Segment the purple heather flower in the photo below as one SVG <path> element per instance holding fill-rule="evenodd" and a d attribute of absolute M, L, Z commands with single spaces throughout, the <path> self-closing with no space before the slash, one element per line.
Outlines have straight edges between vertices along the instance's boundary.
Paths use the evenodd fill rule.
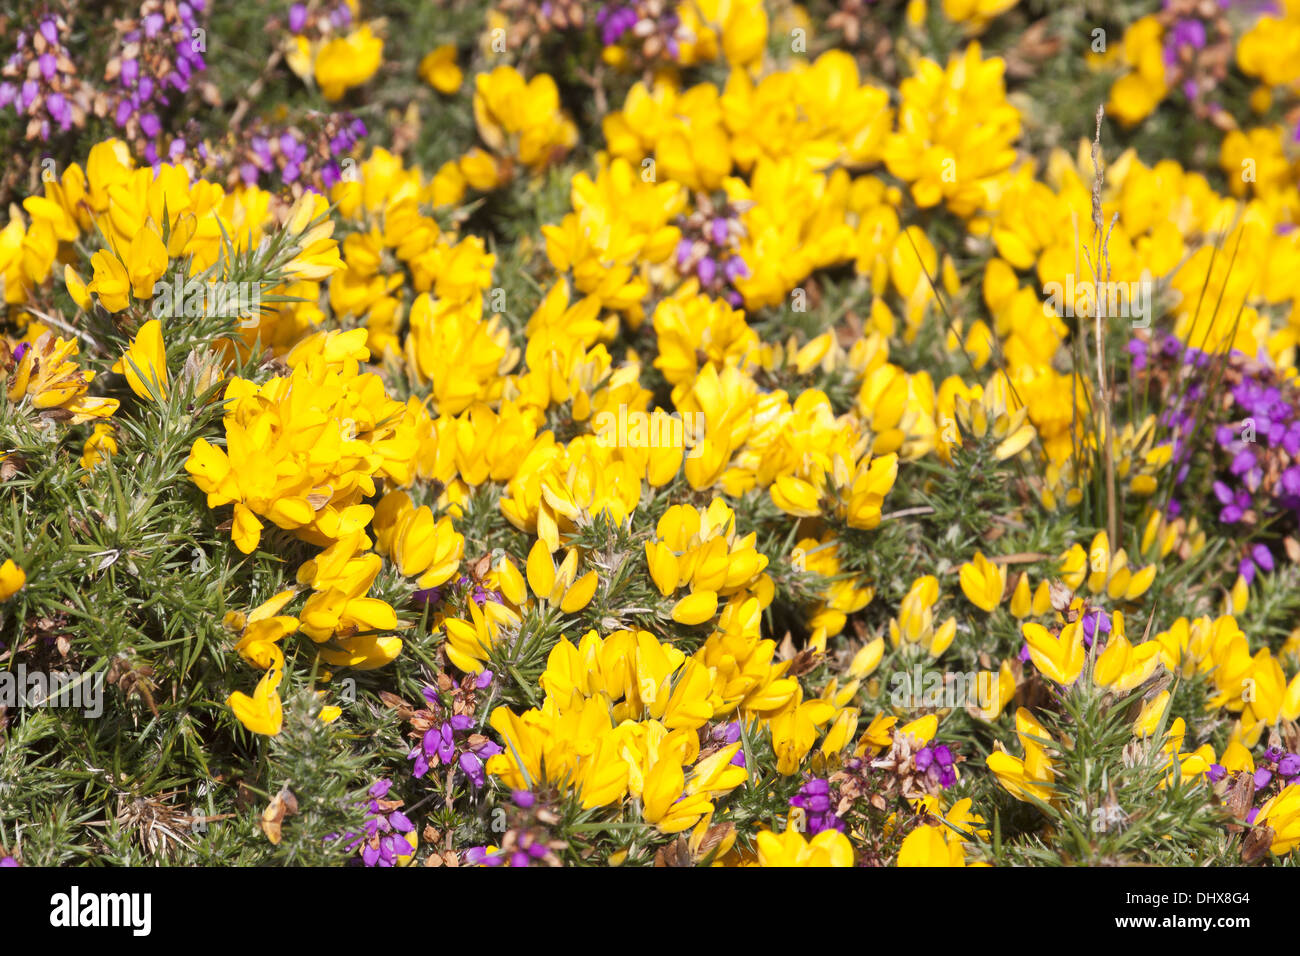
<path fill-rule="evenodd" d="M 790 806 L 804 810 L 807 824 L 808 835 L 813 835 L 831 829 L 844 832 L 846 828 L 843 822 L 831 808 L 831 794 L 829 781 L 821 778 L 813 778 L 805 783 L 794 797 L 790 798 Z"/>
<path fill-rule="evenodd" d="M 347 833 L 343 837 L 352 841 L 347 848 L 352 849 L 362 844 L 362 859 L 365 866 L 392 867 L 400 857 L 411 855 L 416 847 L 402 835 L 414 831 L 414 824 L 398 809 L 385 810 L 379 802 L 387 797 L 392 785 L 390 780 L 380 779 L 368 791 L 371 799 L 363 805 L 367 810 L 367 818 L 363 824 L 362 834 Z"/>
<path fill-rule="evenodd" d="M 1083 618 L 1081 624 L 1085 645 L 1090 649 L 1093 641 L 1098 634 L 1110 634 L 1112 627 L 1110 619 L 1102 610 L 1090 610 Z"/>
<path fill-rule="evenodd" d="M 1290 778 L 1300 775 L 1300 755 L 1296 754 L 1288 753 L 1278 761 L 1277 771 L 1279 775 L 1285 778 Z"/>
<path fill-rule="evenodd" d="M 6 856 L 1 858 L 0 859 L 0 868 L 15 868 L 19 866 L 17 860 L 11 856 Z"/>
<path fill-rule="evenodd" d="M 1217 782 L 1223 779 L 1226 775 L 1226 767 L 1216 763 L 1210 766 L 1206 775 L 1211 782 Z"/>
<path fill-rule="evenodd" d="M 677 264 L 680 269 L 684 269 L 691 256 L 693 244 L 689 239 L 682 238 L 678 243 L 675 251 Z"/>
<path fill-rule="evenodd" d="M 46 108 L 50 116 L 59 123 L 61 130 L 66 131 L 71 128 L 72 120 L 72 112 L 63 95 L 56 92 L 49 95 L 46 100 Z"/>
<path fill-rule="evenodd" d="M 717 271 L 717 265 L 716 260 L 709 256 L 705 256 L 697 266 L 697 272 L 701 285 L 706 286 L 711 285 L 716 277 Z"/>
<path fill-rule="evenodd" d="M 1267 573 L 1271 573 L 1274 569 L 1274 560 L 1271 552 L 1266 545 L 1259 543 L 1254 546 L 1251 552 L 1251 556 L 1255 564 L 1262 570 Z"/>
<path fill-rule="evenodd" d="M 724 274 L 727 280 L 733 284 L 740 279 L 749 277 L 750 271 L 747 265 L 741 257 L 737 256 L 733 256 L 728 259 L 724 265 Z"/>
<path fill-rule="evenodd" d="M 722 246 L 726 244 L 729 235 L 727 219 L 720 217 L 715 217 L 711 222 L 711 237 L 715 245 Z"/>
<path fill-rule="evenodd" d="M 1253 779 L 1256 789 L 1262 789 L 1268 785 L 1272 779 L 1273 773 L 1265 768 L 1260 768 L 1255 771 Z"/>
<path fill-rule="evenodd" d="M 291 6 L 288 17 L 288 26 L 291 32 L 296 34 L 301 33 L 306 24 L 307 14 L 307 10 L 305 5 L 301 3 L 296 3 Z"/>
<path fill-rule="evenodd" d="M 917 751 L 913 758 L 915 768 L 919 771 L 926 773 L 931 779 L 936 779 L 940 785 L 945 788 L 953 785 L 956 781 L 955 765 L 950 749 L 947 745 L 940 744 L 924 747 Z"/>
<path fill-rule="evenodd" d="M 426 775 L 435 757 L 440 765 L 451 765 L 454 761 L 478 789 L 486 785 L 485 768 L 486 759 L 502 752 L 502 747 L 489 740 L 484 740 L 476 746 L 470 746 L 465 738 L 474 727 L 474 719 L 467 715 L 454 715 L 441 724 L 426 731 L 419 745 L 408 753 L 408 759 L 413 761 L 412 774 L 418 779 Z M 433 700 L 426 689 L 426 699 L 433 705 Z"/>

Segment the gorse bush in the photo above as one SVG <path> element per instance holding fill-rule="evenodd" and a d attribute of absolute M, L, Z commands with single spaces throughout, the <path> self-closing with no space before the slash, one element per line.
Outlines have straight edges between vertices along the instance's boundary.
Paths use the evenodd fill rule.
<path fill-rule="evenodd" d="M 244 4 L 68 2 L 29 3 L 0 23 L 0 134 L 10 144 L 0 265 L 0 864 L 868 866 L 1294 864 L 1300 839 L 1300 417 L 1300 156 L 1295 149 L 1300 5 L 1269 14 L 1217 3 L 809 2 L 770 0 Z"/>

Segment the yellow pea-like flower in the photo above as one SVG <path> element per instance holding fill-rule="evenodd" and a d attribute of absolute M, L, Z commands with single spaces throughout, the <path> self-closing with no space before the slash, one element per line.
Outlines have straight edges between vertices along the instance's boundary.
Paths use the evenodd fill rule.
<path fill-rule="evenodd" d="M 959 579 L 963 592 L 970 601 L 984 611 L 990 612 L 1000 604 L 1006 581 L 1006 571 L 1004 567 L 995 564 L 987 559 L 982 552 L 977 551 L 972 561 L 963 565 L 959 572 Z"/>
<path fill-rule="evenodd" d="M 165 346 L 162 335 L 160 321 L 152 318 L 141 327 L 120 361 L 114 366 L 114 370 L 124 374 L 132 391 L 141 399 L 151 399 L 150 384 L 155 387 L 160 398 L 166 396 L 168 381 Z"/>
<path fill-rule="evenodd" d="M 671 616 L 678 623 L 691 626 L 700 624 L 712 618 L 716 614 L 718 600 L 716 592 L 710 591 L 696 591 L 678 601 L 673 608 Z"/>
<path fill-rule="evenodd" d="M 669 597 L 677 587 L 679 579 L 679 561 L 673 550 L 663 541 L 647 541 L 645 547 L 650 576 L 663 597 Z"/>
<path fill-rule="evenodd" d="M 27 578 L 24 570 L 11 559 L 6 559 L 0 566 L 0 601 L 6 601 L 25 586 Z"/>
<path fill-rule="evenodd" d="M 283 722 L 282 704 L 277 690 L 283 675 L 282 671 L 274 669 L 267 671 L 256 687 L 252 696 L 235 691 L 227 698 L 227 704 L 244 727 L 254 733 L 273 736 L 279 733 Z"/>
<path fill-rule="evenodd" d="M 1082 630 L 1078 622 L 1066 625 L 1059 634 L 1054 636 L 1042 625 L 1032 622 L 1025 622 L 1020 629 L 1027 643 L 1032 661 L 1045 676 L 1062 686 L 1071 686 L 1078 678 L 1086 662 L 1087 655 L 1082 638 Z"/>

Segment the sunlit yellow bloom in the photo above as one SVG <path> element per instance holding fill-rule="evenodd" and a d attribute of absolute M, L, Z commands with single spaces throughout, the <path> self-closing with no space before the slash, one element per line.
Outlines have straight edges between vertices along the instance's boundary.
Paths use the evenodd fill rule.
<path fill-rule="evenodd" d="M 240 692 L 234 692 L 227 698 L 227 704 L 244 727 L 254 733 L 271 736 L 278 734 L 282 726 L 283 718 L 282 704 L 277 690 L 283 675 L 281 670 L 269 670 L 258 683 L 251 697 Z"/>
<path fill-rule="evenodd" d="M 419 63 L 418 72 L 421 77 L 441 93 L 451 95 L 459 89 L 463 80 L 463 74 L 456 62 L 456 47 L 451 44 L 445 44 L 438 47 L 424 57 Z"/>
<path fill-rule="evenodd" d="M 154 390 L 160 398 L 166 398 L 168 379 L 165 344 L 162 337 L 161 324 L 158 319 L 151 319 L 141 326 L 126 352 L 112 370 L 125 374 L 129 386 L 138 397 L 148 400 L 152 399 Z"/>
<path fill-rule="evenodd" d="M 6 601 L 24 587 L 27 579 L 24 570 L 11 559 L 6 559 L 0 566 L 0 601 Z"/>
<path fill-rule="evenodd" d="M 1006 584 L 1006 570 L 1004 566 L 995 564 L 987 559 L 982 552 L 977 551 L 973 559 L 961 567 L 959 577 L 963 592 L 970 601 L 984 611 L 990 612 L 1000 604 Z"/>
<path fill-rule="evenodd" d="M 788 829 L 780 835 L 766 830 L 758 832 L 757 841 L 759 866 L 767 867 L 852 867 L 854 863 L 854 854 L 852 846 L 844 834 L 832 829 L 824 830 L 808 841 L 798 830 Z"/>

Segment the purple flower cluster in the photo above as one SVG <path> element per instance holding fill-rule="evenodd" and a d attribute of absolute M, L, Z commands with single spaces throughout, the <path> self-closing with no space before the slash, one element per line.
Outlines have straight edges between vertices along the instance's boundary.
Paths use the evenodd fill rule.
<path fill-rule="evenodd" d="M 530 833 L 522 833 L 520 837 L 517 846 L 510 852 L 490 851 L 484 846 L 477 846 L 465 851 L 464 862 L 469 865 L 527 867 L 545 858 L 550 852 L 549 846 Z"/>
<path fill-rule="evenodd" d="M 603 4 L 596 14 L 596 22 L 603 46 L 611 47 L 629 40 L 642 47 L 650 54 L 666 53 L 668 57 L 675 60 L 680 54 L 680 45 L 677 34 L 681 26 L 680 16 L 663 0 L 626 0 Z"/>
<path fill-rule="evenodd" d="M 523 828 L 509 831 L 503 838 L 501 847 L 494 850 L 482 845 L 472 847 L 464 852 L 463 861 L 466 865 L 525 867 L 540 864 L 552 856 L 552 849 L 548 844 L 545 831 L 540 828 Z M 511 795 L 515 806 L 524 811 L 532 811 L 537 805 L 536 795 L 527 790 L 514 790 Z"/>
<path fill-rule="evenodd" d="M 1164 396 L 1166 407 L 1159 420 L 1170 436 L 1175 483 L 1181 484 L 1188 478 L 1193 452 L 1201 450 L 1202 442 L 1194 450 L 1192 440 L 1198 435 L 1197 414 L 1212 416 L 1221 422 L 1213 430 L 1212 490 L 1221 523 L 1232 525 L 1243 524 L 1247 532 L 1273 515 L 1285 511 L 1300 520 L 1300 397 L 1292 386 L 1285 384 L 1266 362 L 1252 360 L 1236 350 L 1226 355 L 1222 384 L 1214 397 L 1206 394 L 1215 375 L 1214 357 L 1167 334 L 1155 350 L 1143 339 L 1134 339 L 1129 346 L 1135 372 L 1158 366 L 1177 368 L 1179 377 L 1170 380 L 1184 383 L 1182 393 Z M 1246 544 L 1238 571 L 1250 584 L 1259 571 L 1272 572 L 1275 558 L 1266 543 Z M 1171 500 L 1171 517 L 1181 509 Z"/>
<path fill-rule="evenodd" d="M 631 5 L 614 4 L 604 6 L 597 12 L 596 21 L 601 31 L 601 41 L 606 46 L 612 46 L 618 43 L 626 33 L 634 28 L 639 18 L 635 7 Z"/>
<path fill-rule="evenodd" d="M 698 279 L 702 291 L 715 296 L 724 297 L 734 308 L 743 305 L 743 298 L 735 286 L 738 281 L 750 277 L 751 271 L 739 253 L 739 246 L 746 233 L 737 211 L 726 207 L 702 216 L 697 213 L 679 223 L 683 236 L 676 249 L 674 260 L 678 270 L 684 277 L 693 276 Z"/>
<path fill-rule="evenodd" d="M 1254 783 L 1257 790 L 1261 790 L 1268 786 L 1277 777 L 1284 787 L 1300 775 L 1300 754 L 1290 753 L 1274 746 L 1266 750 L 1254 774 Z"/>
<path fill-rule="evenodd" d="M 342 0 L 327 10 L 317 11 L 313 14 L 304 3 L 293 3 L 290 8 L 287 23 L 288 30 L 295 35 L 311 34 L 317 36 L 326 32 L 341 31 L 351 26 L 353 22 L 352 12 L 347 3 Z"/>
<path fill-rule="evenodd" d="M 488 758 L 502 752 L 501 746 L 481 735 L 472 732 L 475 722 L 474 717 L 464 714 L 451 716 L 427 730 L 416 747 L 409 752 L 407 760 L 413 760 L 412 773 L 415 778 L 423 778 L 431 767 L 456 765 L 477 789 L 486 785 L 485 763 Z M 422 692 L 431 709 L 440 707 L 437 690 L 427 686 Z M 484 671 L 476 681 L 476 687 L 481 690 L 489 685 L 493 677 L 492 671 Z"/>
<path fill-rule="evenodd" d="M 113 114 L 116 125 L 132 139 L 142 138 L 144 158 L 153 166 L 161 161 L 156 144 L 163 131 L 160 113 L 172 104 L 172 95 L 189 93 L 194 74 L 207 70 L 204 55 L 206 48 L 205 34 L 197 16 L 205 11 L 206 0 L 183 0 L 175 4 L 165 4 L 157 0 L 144 0 L 137 20 L 126 22 L 121 37 L 124 52 L 109 63 L 106 79 L 117 82 L 120 88 Z M 183 139 L 176 136 L 170 143 L 166 154 L 173 161 L 178 160 L 188 147 Z"/>
<path fill-rule="evenodd" d="M 1163 30 L 1163 61 L 1167 85 L 1182 91 L 1198 119 L 1215 119 L 1223 110 L 1222 104 L 1209 98 L 1225 81 L 1235 49 L 1235 35 L 1231 24 L 1221 13 L 1228 5 L 1221 1 L 1218 8 L 1201 0 L 1165 0 L 1164 8 L 1156 17 Z"/>
<path fill-rule="evenodd" d="M 1200 19 L 1190 18 L 1177 21 L 1172 29 L 1166 32 L 1163 50 L 1163 59 L 1167 72 L 1173 71 L 1180 61 L 1180 57 L 1187 56 L 1187 52 L 1202 50 L 1206 44 L 1206 32 L 1205 25 Z M 1190 78 L 1184 81 L 1182 88 L 1188 99 L 1195 99 L 1198 89 L 1195 80 Z"/>
<path fill-rule="evenodd" d="M 30 117 L 25 135 L 29 139 L 37 137 L 47 142 L 55 129 L 64 133 L 84 123 L 86 92 L 64 42 L 70 27 L 61 15 L 47 15 L 41 19 L 36 29 L 20 31 L 16 38 L 16 50 L 6 61 L 0 73 L 5 78 L 0 83 L 0 108 L 11 106 L 19 117 Z"/>
<path fill-rule="evenodd" d="M 811 836 L 827 830 L 835 830 L 846 832 L 845 824 L 832 808 L 832 791 L 828 779 L 814 778 L 805 783 L 789 802 L 790 806 L 804 810 L 807 834 Z"/>
<path fill-rule="evenodd" d="M 1287 752 L 1278 747 L 1272 746 L 1266 750 L 1257 764 L 1253 776 L 1253 784 L 1257 794 L 1275 783 L 1281 788 L 1300 781 L 1300 754 Z M 1223 780 L 1227 775 L 1227 770 L 1223 765 L 1216 763 L 1210 766 L 1207 775 L 1210 781 L 1216 783 Z M 1258 814 L 1258 807 L 1252 807 L 1246 815 L 1246 821 L 1253 826 Z"/>
<path fill-rule="evenodd" d="M 401 857 L 412 855 L 415 845 L 404 836 L 414 831 L 414 824 L 398 809 L 403 801 L 390 801 L 386 799 L 392 785 L 390 780 L 380 779 L 369 789 L 371 799 L 363 805 L 368 813 L 361 836 L 351 833 L 345 835 L 345 839 L 357 838 L 347 846 L 349 850 L 362 845 L 361 856 L 366 867 L 393 867 Z"/>
<path fill-rule="evenodd" d="M 957 778 L 953 756 L 948 746 L 943 744 L 925 746 L 915 753 L 913 759 L 915 768 L 928 776 L 941 787 L 945 789 L 955 784 Z"/>
<path fill-rule="evenodd" d="M 259 185 L 274 186 L 273 177 L 278 176 L 281 183 L 290 185 L 301 182 L 308 188 L 326 192 L 343 179 L 343 173 L 341 165 L 368 131 L 363 121 L 349 113 L 328 116 L 323 122 L 306 124 L 307 133 L 292 128 L 275 131 L 257 127 L 248 135 L 239 166 L 240 181 L 247 186 Z"/>

